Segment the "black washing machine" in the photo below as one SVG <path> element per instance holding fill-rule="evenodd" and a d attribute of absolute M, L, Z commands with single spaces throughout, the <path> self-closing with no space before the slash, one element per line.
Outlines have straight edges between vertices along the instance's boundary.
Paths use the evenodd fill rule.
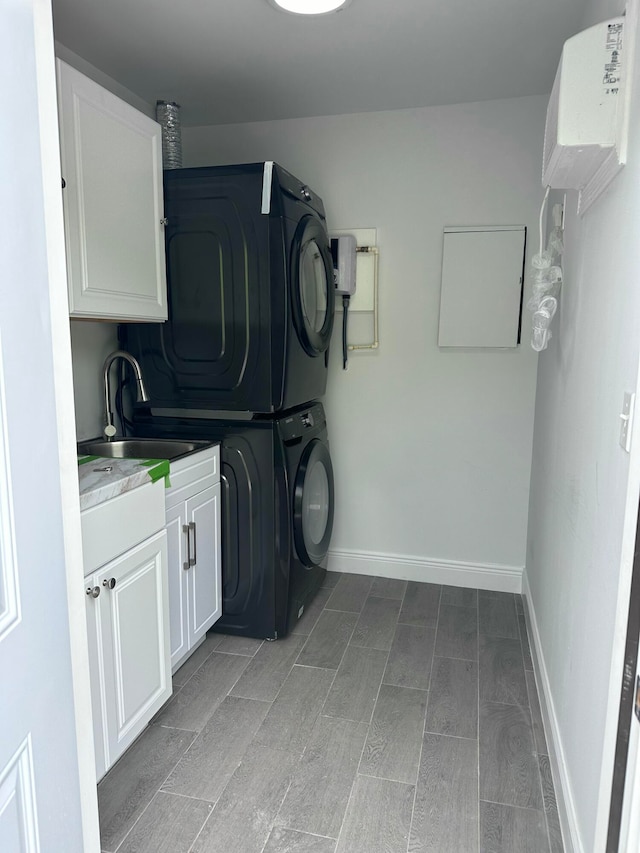
<path fill-rule="evenodd" d="M 323 396 L 326 387 L 329 345 L 334 317 L 333 271 L 323 201 L 312 190 L 277 164 L 269 163 L 169 170 L 164 173 L 168 299 L 168 321 L 163 324 L 128 324 L 120 327 L 121 345 L 139 360 L 152 407 L 157 410 L 185 409 L 273 413 L 291 408 Z"/>
<path fill-rule="evenodd" d="M 255 417 L 250 420 L 162 417 L 141 413 L 136 414 L 134 433 L 139 436 L 158 437 L 204 438 L 221 441 L 223 615 L 213 628 L 226 633 L 272 639 L 283 638 L 301 616 L 322 583 L 326 570 L 324 566 L 332 532 L 334 511 L 334 483 L 324 410 L 319 402 L 273 417 Z"/>

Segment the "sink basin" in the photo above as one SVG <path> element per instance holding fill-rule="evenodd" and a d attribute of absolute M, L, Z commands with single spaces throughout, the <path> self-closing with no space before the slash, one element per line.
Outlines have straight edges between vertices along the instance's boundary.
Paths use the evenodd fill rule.
<path fill-rule="evenodd" d="M 145 438 L 123 438 L 110 441 L 97 439 L 78 443 L 78 453 L 84 455 L 92 455 L 111 458 L 155 459 L 174 460 L 188 454 L 209 446 L 212 443 L 205 440 L 190 440 Z"/>

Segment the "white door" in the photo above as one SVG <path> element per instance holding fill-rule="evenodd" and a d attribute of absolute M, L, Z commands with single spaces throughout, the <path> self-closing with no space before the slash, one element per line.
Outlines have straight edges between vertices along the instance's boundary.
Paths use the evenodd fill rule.
<path fill-rule="evenodd" d="M 60 300 L 66 289 L 62 252 L 61 203 L 59 195 L 59 165 L 55 158 L 57 135 L 51 9 L 47 0 L 4 0 L 0 7 L 0 77 L 4 82 L 0 128 L 1 194 L 4 215 L 0 232 L 1 277 L 0 282 L 0 669 L 2 684 L 0 705 L 0 851 L 61 851 L 79 853 L 96 849 L 83 838 L 83 814 L 78 743 L 75 724 L 71 642 L 65 556 L 70 546 L 61 494 L 68 488 L 71 435 L 66 431 L 67 459 L 61 465 L 61 413 L 56 407 L 56 392 L 61 382 L 71 388 L 69 351 L 64 364 L 59 352 Z"/>

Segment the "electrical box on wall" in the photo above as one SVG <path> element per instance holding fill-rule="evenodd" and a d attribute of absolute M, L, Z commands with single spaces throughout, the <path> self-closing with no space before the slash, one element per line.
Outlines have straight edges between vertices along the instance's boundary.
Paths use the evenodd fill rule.
<path fill-rule="evenodd" d="M 442 347 L 506 348 L 515 347 L 520 343 L 526 226 L 461 226 L 444 228 L 443 253 L 438 345 Z"/>
<path fill-rule="evenodd" d="M 377 350 L 379 345 L 378 336 L 378 263 L 377 232 L 375 228 L 366 229 L 347 229 L 330 232 L 329 236 L 331 241 L 336 275 L 336 312 L 345 312 L 342 296 L 347 295 L 349 321 L 348 342 L 343 342 L 344 347 L 350 351 Z M 351 278 L 355 261 L 355 283 Z M 341 269 L 341 258 L 346 266 L 346 272 Z M 343 322 L 343 329 L 347 328 Z"/>

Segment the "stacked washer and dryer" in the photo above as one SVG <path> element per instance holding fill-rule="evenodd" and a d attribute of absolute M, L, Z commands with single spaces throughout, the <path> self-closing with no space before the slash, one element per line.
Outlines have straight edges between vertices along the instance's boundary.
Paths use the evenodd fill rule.
<path fill-rule="evenodd" d="M 285 636 L 310 603 L 323 580 L 334 515 L 334 487 L 324 408 L 319 400 L 325 393 L 334 310 L 333 268 L 322 199 L 278 164 L 268 163 L 165 171 L 166 241 L 169 317 L 165 324 L 130 324 L 120 327 L 121 345 L 139 360 L 150 400 L 134 409 L 135 435 L 203 438 L 221 441 L 223 615 L 214 628 L 227 633 L 273 639 Z"/>

